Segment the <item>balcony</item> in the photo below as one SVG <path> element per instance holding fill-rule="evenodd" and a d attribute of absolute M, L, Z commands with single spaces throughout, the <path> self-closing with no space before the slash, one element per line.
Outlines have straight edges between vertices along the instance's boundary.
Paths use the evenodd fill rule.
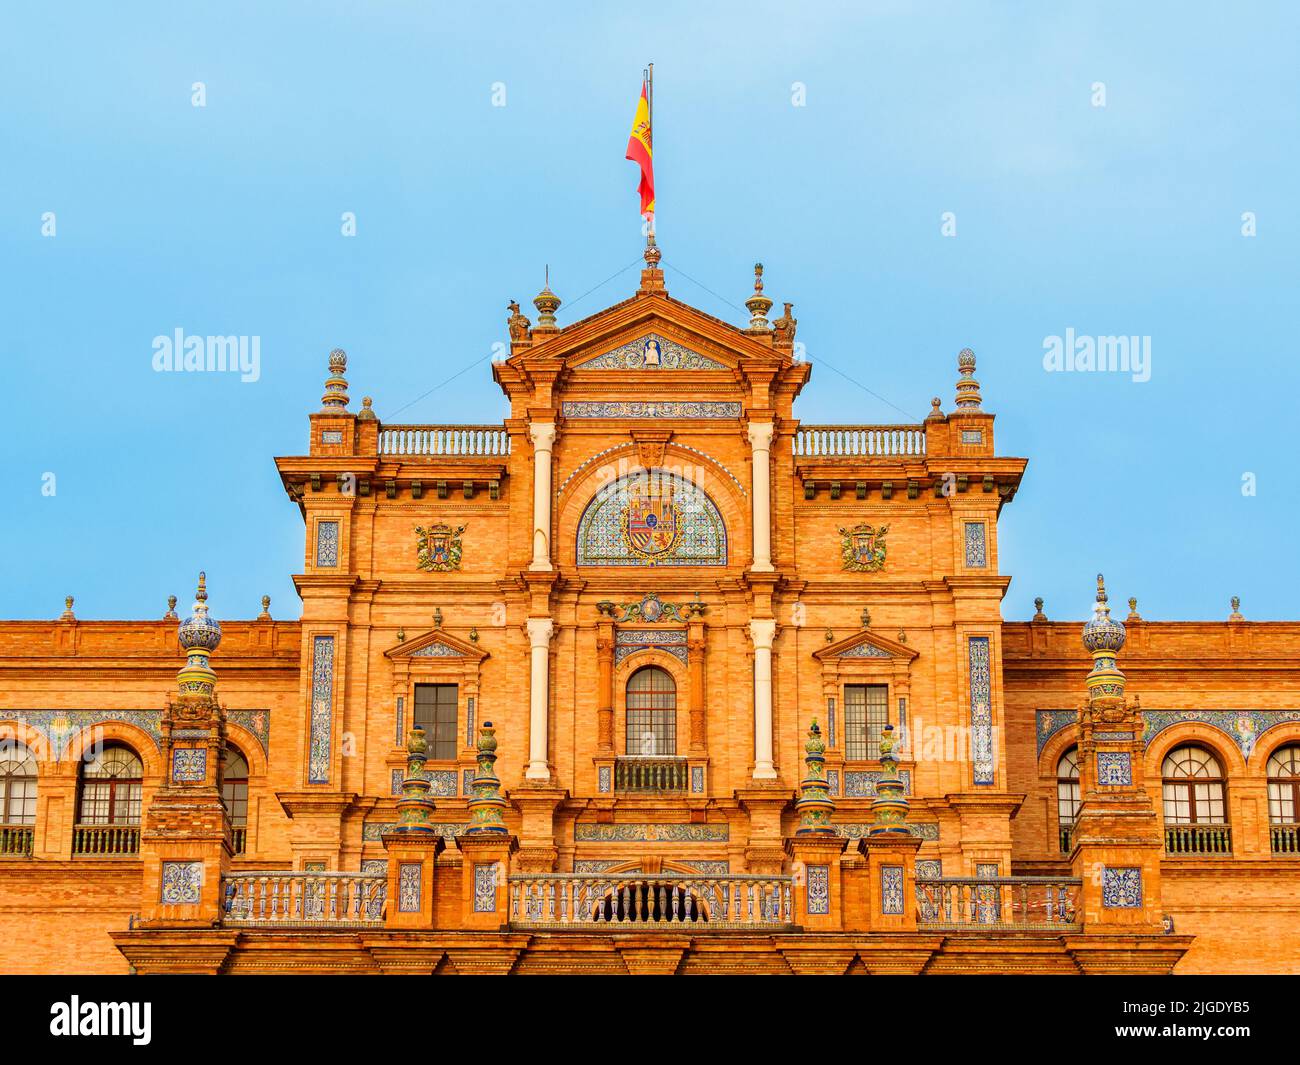
<path fill-rule="evenodd" d="M 926 454 L 926 437 L 924 425 L 837 425 L 811 426 L 798 427 L 793 438 L 793 455 L 799 459 L 822 458 L 829 459 L 883 457 L 920 457 Z"/>
<path fill-rule="evenodd" d="M 116 857 L 132 857 L 138 854 L 140 834 L 139 825 L 92 825 L 83 824 L 73 826 L 73 856 Z"/>
<path fill-rule="evenodd" d="M 633 873 L 613 876 L 547 873 L 509 875 L 509 920 L 512 928 L 540 929 L 656 931 L 711 930 L 729 929 L 779 931 L 792 926 L 792 876 L 754 874 L 649 875 Z"/>
<path fill-rule="evenodd" d="M 485 425 L 390 425 L 381 429 L 379 435 L 379 454 L 412 457 L 504 457 L 510 453 L 510 439 L 505 427 Z"/>
<path fill-rule="evenodd" d="M 1231 831 L 1227 824 L 1195 825 L 1165 825 L 1165 846 L 1166 854 L 1172 856 L 1226 856 L 1232 854 Z"/>
<path fill-rule="evenodd" d="M 386 873 L 254 871 L 228 874 L 222 882 L 222 922 L 224 926 L 297 928 L 302 927 L 376 927 L 384 924 L 387 881 Z"/>
<path fill-rule="evenodd" d="M 1272 823 L 1270 827 L 1271 852 L 1275 854 L 1300 855 L 1300 825 L 1293 823 Z"/>
<path fill-rule="evenodd" d="M 0 825 L 0 858 L 13 857 L 31 857 L 32 853 L 34 836 L 34 827 L 27 825 Z"/>
<path fill-rule="evenodd" d="M 1075 878 L 1025 877 L 946 877 L 919 881 L 915 883 L 919 927 L 936 930 L 1038 930 L 1071 931 L 1080 929 L 1076 914 L 1078 893 L 1083 881 Z"/>
<path fill-rule="evenodd" d="M 689 785 L 689 768 L 685 758 L 673 756 L 624 756 L 616 759 L 614 769 L 614 792 L 619 793 L 687 793 Z"/>

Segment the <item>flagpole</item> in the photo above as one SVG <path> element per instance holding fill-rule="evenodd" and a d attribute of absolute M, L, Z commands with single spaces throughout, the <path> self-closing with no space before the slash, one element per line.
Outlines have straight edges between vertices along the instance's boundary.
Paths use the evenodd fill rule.
<path fill-rule="evenodd" d="M 653 124 L 653 71 L 654 63 L 650 62 L 647 69 L 647 104 L 651 150 L 653 156 L 654 129 Z M 652 212 L 649 222 L 649 231 L 648 236 L 652 244 L 655 232 L 655 212 Z"/>

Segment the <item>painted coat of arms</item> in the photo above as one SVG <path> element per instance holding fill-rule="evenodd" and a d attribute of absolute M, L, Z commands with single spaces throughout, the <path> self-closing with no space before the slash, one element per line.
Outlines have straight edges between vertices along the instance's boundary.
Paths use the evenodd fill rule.
<path fill-rule="evenodd" d="M 682 510 L 674 501 L 674 486 L 669 482 L 651 478 L 647 483 L 632 490 L 621 514 L 622 534 L 628 550 L 636 556 L 651 562 L 670 556 L 680 539 L 682 528 Z"/>
<path fill-rule="evenodd" d="M 886 547 L 885 538 L 889 526 L 876 528 L 869 524 L 862 523 L 851 528 L 840 527 L 839 531 L 842 543 L 843 566 L 845 570 L 864 572 L 878 571 L 883 568 L 886 558 Z"/>
<path fill-rule="evenodd" d="M 444 523 L 438 523 L 427 527 L 421 526 L 416 527 L 417 539 L 417 568 L 428 571 L 445 571 L 460 570 L 462 547 L 461 535 L 464 531 L 465 525 L 454 528 Z"/>

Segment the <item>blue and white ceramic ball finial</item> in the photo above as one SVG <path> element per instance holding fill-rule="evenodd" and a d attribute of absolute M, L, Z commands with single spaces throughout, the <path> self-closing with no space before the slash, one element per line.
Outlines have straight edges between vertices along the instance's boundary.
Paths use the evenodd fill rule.
<path fill-rule="evenodd" d="M 330 375 L 325 384 L 325 393 L 322 398 L 323 413 L 345 413 L 349 402 L 347 391 L 348 385 L 344 375 L 347 365 L 347 354 L 341 349 L 334 349 L 329 353 L 328 364 Z"/>
<path fill-rule="evenodd" d="M 190 616 L 181 621 L 178 627 L 178 639 L 182 647 L 187 651 L 199 649 L 211 652 L 219 646 L 222 634 L 220 624 L 208 615 L 205 573 L 200 572 L 195 602 Z"/>
<path fill-rule="evenodd" d="M 1126 630 L 1122 623 L 1111 618 L 1103 575 L 1099 574 L 1097 578 L 1097 594 L 1092 618 L 1083 626 L 1082 641 L 1086 649 L 1095 656 L 1099 653 L 1115 655 L 1123 648 L 1126 638 Z"/>

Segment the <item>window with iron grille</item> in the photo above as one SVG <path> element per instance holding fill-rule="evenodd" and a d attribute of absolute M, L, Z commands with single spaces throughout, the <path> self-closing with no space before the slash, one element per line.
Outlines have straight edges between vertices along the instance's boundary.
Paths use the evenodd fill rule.
<path fill-rule="evenodd" d="M 457 722 L 458 686 L 454 684 L 422 684 L 415 686 L 414 723 L 425 731 L 428 748 L 427 756 L 432 760 L 455 760 L 457 753 Z"/>
<path fill-rule="evenodd" d="M 639 670 L 630 677 L 627 685 L 626 740 L 626 754 L 631 755 L 675 756 L 676 726 L 676 688 L 672 676 L 662 668 L 650 666 Z"/>
<path fill-rule="evenodd" d="M 848 685 L 844 693 L 844 725 L 845 757 L 849 760 L 873 760 L 879 758 L 881 732 L 887 721 L 887 703 L 888 693 L 886 685 Z"/>

